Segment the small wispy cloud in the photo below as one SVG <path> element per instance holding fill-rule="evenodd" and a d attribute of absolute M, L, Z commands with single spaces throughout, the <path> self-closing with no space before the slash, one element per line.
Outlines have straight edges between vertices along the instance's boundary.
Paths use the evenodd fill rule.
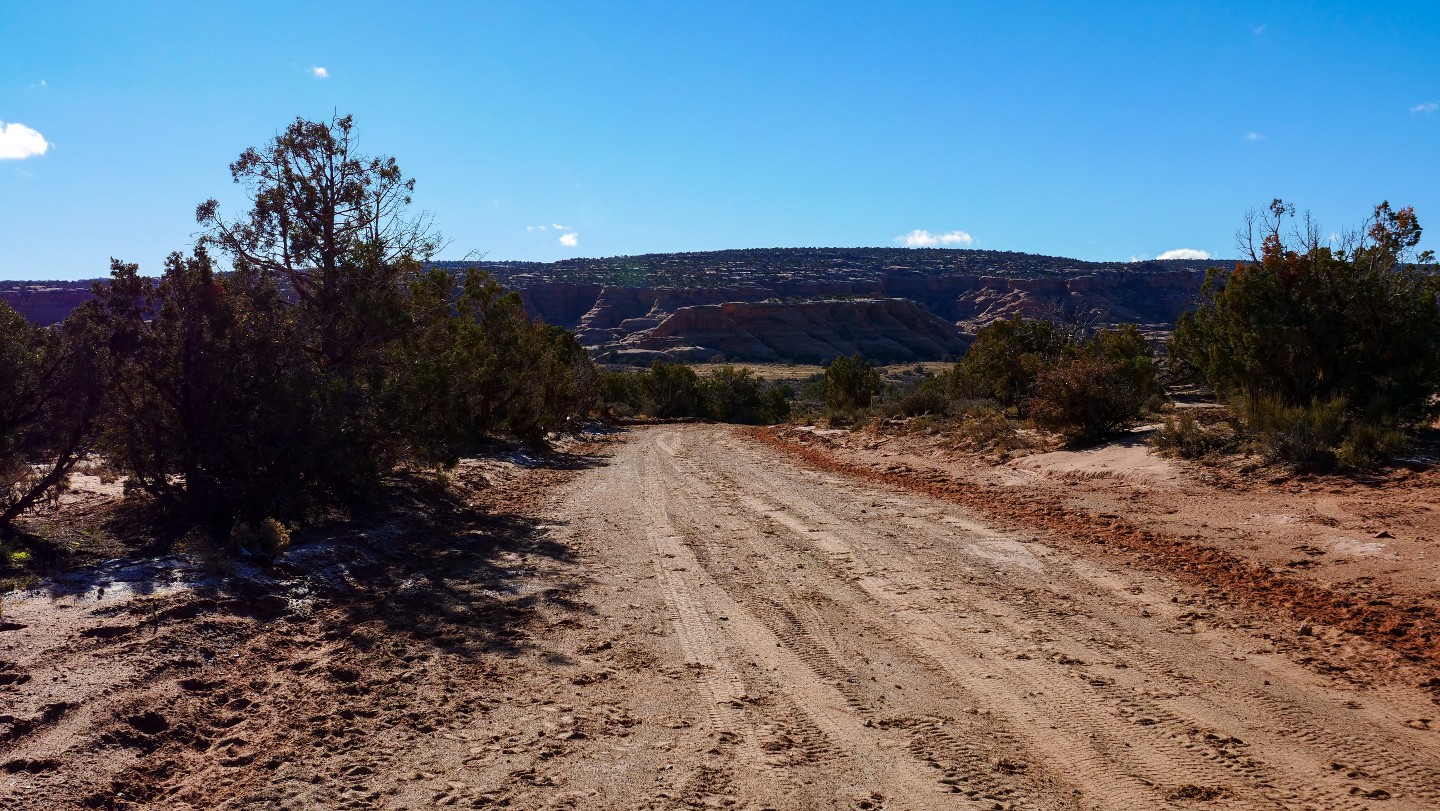
<path fill-rule="evenodd" d="M 1206 251 L 1188 248 L 1181 248 L 1164 251 L 1156 257 L 1159 260 L 1173 260 L 1177 259 L 1186 260 L 1206 260 L 1211 258 L 1211 254 Z"/>
<path fill-rule="evenodd" d="M 578 246 L 578 233 L 571 231 L 560 236 L 558 240 L 559 244 L 565 247 L 574 247 Z"/>
<path fill-rule="evenodd" d="M 1440 102 L 1430 101 L 1414 105 L 1410 108 L 1410 112 L 1415 113 L 1433 113 L 1440 109 Z"/>
<path fill-rule="evenodd" d="M 570 227 L 558 224 L 554 224 L 552 223 L 550 227 L 558 231 L 571 231 L 576 230 Z"/>
<path fill-rule="evenodd" d="M 320 79 L 327 79 L 330 75 L 328 69 L 322 66 L 312 66 L 309 71 L 313 77 Z"/>
<path fill-rule="evenodd" d="M 1253 35 L 1258 37 L 1267 32 L 1267 25 L 1263 24 L 1258 25 L 1252 26 L 1251 30 Z"/>
<path fill-rule="evenodd" d="M 547 226 L 543 225 L 529 225 L 531 226 L 526 226 L 526 230 L 529 232 L 539 231 L 543 232 L 547 230 Z"/>
<path fill-rule="evenodd" d="M 22 160 L 33 157 L 44 155 L 51 145 L 39 132 L 25 125 L 0 121 L 0 160 Z"/>
<path fill-rule="evenodd" d="M 1269 140 L 1268 136 L 1262 134 L 1258 132 L 1252 131 L 1246 134 L 1244 138 L 1247 142 L 1260 142 Z"/>
<path fill-rule="evenodd" d="M 957 230 L 936 234 L 923 229 L 917 229 L 897 237 L 894 241 L 907 247 L 968 246 L 974 243 L 973 235 L 961 230 Z"/>
<path fill-rule="evenodd" d="M 25 87 L 26 91 L 30 92 L 41 91 L 45 90 L 48 86 L 47 80 L 42 79 Z"/>

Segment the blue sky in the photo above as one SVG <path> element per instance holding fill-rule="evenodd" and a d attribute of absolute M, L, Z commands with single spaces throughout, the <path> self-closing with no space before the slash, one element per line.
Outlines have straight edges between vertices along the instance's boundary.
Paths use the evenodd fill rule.
<path fill-rule="evenodd" d="M 1355 224 L 1381 199 L 1412 206 L 1440 238 L 1440 7 L 1433 3 L 1131 4 L 1023 3 L 429 3 L 416 10 L 399 3 L 30 3 L 0 6 L 0 278 L 85 278 L 105 275 L 111 255 L 156 272 L 163 255 L 192 243 L 194 205 L 213 195 L 233 216 L 243 205 L 226 168 L 244 147 L 261 144 L 295 118 L 354 113 L 364 149 L 394 155 L 418 184 L 416 201 L 452 240 L 446 259 L 487 251 L 490 258 L 530 260 L 745 247 L 897 245 L 919 230 L 919 242 L 1121 261 L 1185 248 L 1232 256 L 1233 233 L 1245 212 L 1281 195 L 1336 228 Z"/>

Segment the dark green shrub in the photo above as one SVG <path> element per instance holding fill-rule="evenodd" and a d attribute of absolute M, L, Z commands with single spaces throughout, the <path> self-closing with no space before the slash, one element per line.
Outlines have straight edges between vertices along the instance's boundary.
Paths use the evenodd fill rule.
<path fill-rule="evenodd" d="M 1188 459 L 1202 459 L 1238 449 L 1238 438 L 1233 430 L 1223 426 L 1207 427 L 1201 424 L 1193 409 L 1184 409 L 1176 416 L 1167 417 L 1162 426 L 1151 438 L 1150 443 L 1160 452 Z"/>
<path fill-rule="evenodd" d="M 12 522 L 44 496 L 61 486 L 77 462 L 92 448 L 95 437 L 94 427 L 101 395 L 95 338 L 76 317 L 57 328 L 45 329 L 30 324 L 4 301 L 0 301 L 0 533 L 8 532 Z"/>
<path fill-rule="evenodd" d="M 654 360 L 642 380 L 647 408 L 654 417 L 669 418 L 694 417 L 703 414 L 703 405 L 699 379 L 694 370 L 684 364 Z"/>
<path fill-rule="evenodd" d="M 869 407 L 873 399 L 880 389 L 882 381 L 879 372 L 861 357 L 857 355 L 849 357 L 837 357 L 828 367 L 825 374 L 825 403 L 827 411 L 837 414 L 853 414 Z"/>
<path fill-rule="evenodd" d="M 1018 315 L 1008 320 L 997 320 L 979 331 L 971 345 L 954 369 L 950 382 L 950 395 L 955 398 L 980 398 L 994 400 L 1006 408 L 1015 408 L 1023 414 L 1037 375 L 1048 364 L 1063 354 L 1070 345 L 1066 334 L 1049 321 L 1024 319 Z"/>
<path fill-rule="evenodd" d="M 344 388 L 329 384 L 311 355 L 302 351 L 288 305 L 264 276 L 246 271 L 219 277 L 204 249 L 189 257 L 172 253 L 158 282 L 139 276 L 137 266 L 114 262 L 111 281 L 94 288 L 95 298 L 75 314 L 106 339 L 104 361 L 107 407 L 103 420 L 106 455 L 126 470 L 133 486 L 182 509 L 200 522 L 222 522 L 228 516 L 300 511 L 318 488 L 343 487 L 372 475 L 377 459 L 354 460 L 360 454 L 340 452 L 344 432 L 355 425 L 356 411 Z"/>
<path fill-rule="evenodd" d="M 1228 275 L 1212 273 L 1196 311 L 1181 317 L 1171 343 L 1171 356 L 1197 370 L 1212 389 L 1239 412 L 1247 430 L 1257 433 L 1273 455 L 1297 465 L 1327 464 L 1351 433 L 1350 425 L 1403 426 L 1426 421 L 1435 416 L 1437 383 L 1440 379 L 1440 311 L 1436 304 L 1440 281 L 1425 255 L 1414 254 L 1422 232 L 1412 209 L 1393 210 L 1386 202 L 1377 207 L 1366 229 L 1335 246 L 1321 243 L 1319 229 L 1309 222 L 1297 245 L 1288 243 L 1284 228 L 1294 209 L 1276 199 L 1258 222 L 1251 218 L 1250 261 Z M 1366 448 L 1390 444 L 1371 441 L 1364 428 L 1346 457 L 1357 459 L 1367 456 Z"/>

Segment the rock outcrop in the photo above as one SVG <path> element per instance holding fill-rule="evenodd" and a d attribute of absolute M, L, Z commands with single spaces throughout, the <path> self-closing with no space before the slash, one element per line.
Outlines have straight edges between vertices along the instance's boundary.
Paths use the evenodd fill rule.
<path fill-rule="evenodd" d="M 673 357 L 702 360 L 718 357 L 728 360 L 819 362 L 854 353 L 880 362 L 901 362 L 959 357 L 969 344 L 958 328 L 908 299 L 866 299 L 845 301 L 771 302 L 730 302 L 678 308 L 657 325 L 609 346 L 618 351 L 662 352 Z"/>
<path fill-rule="evenodd" d="M 860 248 L 762 249 L 566 260 L 553 263 L 493 262 L 437 262 L 455 271 L 476 263 L 519 292 L 531 316 L 571 330 L 597 356 L 643 360 L 652 357 L 817 360 L 858 352 L 878 360 L 940 359 L 963 351 L 967 337 L 997 318 L 1065 312 L 1096 313 L 1102 323 L 1135 322 L 1151 334 L 1165 332 L 1197 296 L 1207 268 L 1233 264 L 1222 260 L 1174 260 L 1133 263 L 1100 263 L 1011 252 L 935 249 Z M 88 297 L 88 282 L 0 283 L 0 297 L 37 323 L 56 323 Z"/>

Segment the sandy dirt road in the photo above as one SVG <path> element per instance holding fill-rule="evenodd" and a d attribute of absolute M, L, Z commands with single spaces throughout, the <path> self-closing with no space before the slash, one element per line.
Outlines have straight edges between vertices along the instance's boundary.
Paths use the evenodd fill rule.
<path fill-rule="evenodd" d="M 1244 612 L 1183 581 L 1084 556 L 1015 528 L 997 526 L 948 502 L 808 468 L 730 428 L 678 424 L 637 429 L 607 446 L 594 465 L 534 484 L 519 517 L 455 527 L 420 559 L 395 553 L 346 570 L 347 593 L 281 583 L 291 602 L 162 594 L 145 608 L 74 603 L 62 624 L 42 630 L 47 605 L 36 598 L 11 607 L 22 630 L 0 634 L 0 703 L 0 808 L 112 807 L 355 808 L 480 807 L 834 809 L 1038 808 L 1434 809 L 1440 806 L 1440 728 L 1431 696 L 1409 683 L 1344 680 L 1298 663 L 1290 626 Z"/>
<path fill-rule="evenodd" d="M 1156 808 L 1209 802 L 1228 808 L 1440 808 L 1440 736 L 1423 721 L 1436 707 L 1418 690 L 1337 686 L 1276 652 L 1269 638 L 1293 632 L 1201 599 L 1179 583 L 1087 561 L 959 511 L 953 505 L 795 467 L 768 450 L 717 427 L 687 426 L 644 430 L 617 452 L 610 465 L 578 481 L 556 507 L 571 532 L 610 549 L 617 571 L 630 572 L 624 591 L 634 629 L 654 628 L 655 670 L 666 683 L 650 704 L 634 695 L 636 715 L 651 716 L 664 709 L 686 720 L 667 755 L 685 779 L 705 783 L 717 803 L 791 808 L 884 807 Z M 612 798 L 618 806 L 640 799 L 632 794 Z"/>

